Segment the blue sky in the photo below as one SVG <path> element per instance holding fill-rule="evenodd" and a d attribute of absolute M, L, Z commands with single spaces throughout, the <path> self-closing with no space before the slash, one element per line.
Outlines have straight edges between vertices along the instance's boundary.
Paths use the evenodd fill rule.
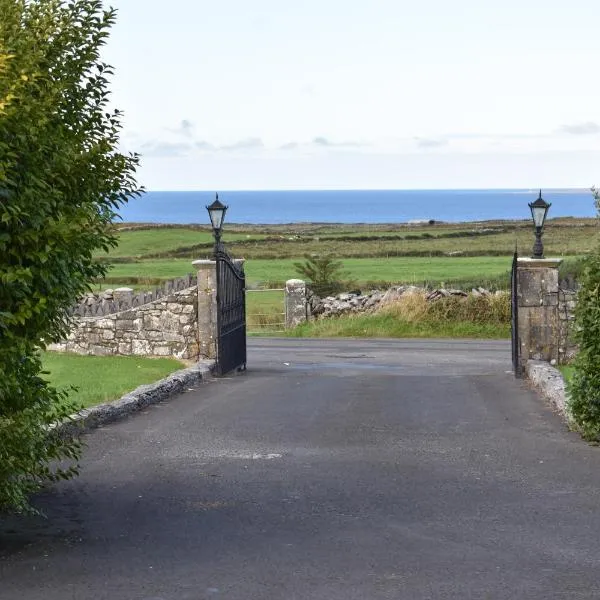
<path fill-rule="evenodd" d="M 252 0 L 111 0 L 120 13 L 103 57 L 117 69 L 112 84 L 114 104 L 125 111 L 123 147 L 143 154 L 140 181 L 149 189 L 471 188 L 486 187 L 588 187 L 600 181 L 600 79 L 598 75 L 600 4 L 597 0 L 507 0 L 492 2 L 477 0 Z"/>

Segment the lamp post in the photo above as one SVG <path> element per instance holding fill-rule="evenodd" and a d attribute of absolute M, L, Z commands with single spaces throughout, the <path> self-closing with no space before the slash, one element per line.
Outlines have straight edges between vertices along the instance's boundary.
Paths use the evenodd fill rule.
<path fill-rule="evenodd" d="M 228 208 L 228 207 L 220 202 L 217 193 L 215 201 L 211 205 L 206 207 L 208 212 L 213 230 L 213 234 L 215 239 L 214 250 L 215 257 L 222 250 L 221 235 L 225 214 Z"/>
<path fill-rule="evenodd" d="M 533 202 L 529 204 L 535 227 L 535 234 L 536 238 L 533 248 L 533 253 L 532 258 L 544 258 L 543 255 L 544 250 L 542 242 L 543 229 L 546 217 L 551 204 L 544 201 L 541 194 L 541 189 L 538 198 Z"/>

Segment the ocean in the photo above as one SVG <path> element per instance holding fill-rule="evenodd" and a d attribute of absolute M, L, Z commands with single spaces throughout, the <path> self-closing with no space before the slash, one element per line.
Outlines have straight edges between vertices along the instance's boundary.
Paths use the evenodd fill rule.
<path fill-rule="evenodd" d="M 229 207 L 226 217 L 228 223 L 275 224 L 304 222 L 323 223 L 404 223 L 423 220 L 455 222 L 507 219 L 514 220 L 531 218 L 528 204 L 537 198 L 539 190 L 364 190 L 326 191 L 219 191 L 219 199 Z M 196 191 L 183 192 L 165 191 L 150 191 L 130 202 L 119 211 L 124 222 L 164 223 L 175 224 L 210 223 L 205 206 L 214 201 L 214 192 Z M 594 198 L 589 190 L 542 190 L 542 197 L 552 205 L 547 217 L 595 217 Z"/>

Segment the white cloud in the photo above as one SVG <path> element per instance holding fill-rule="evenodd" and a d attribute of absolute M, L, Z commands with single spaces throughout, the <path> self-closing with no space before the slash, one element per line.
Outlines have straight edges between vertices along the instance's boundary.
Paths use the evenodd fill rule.
<path fill-rule="evenodd" d="M 263 142 L 260 138 L 250 137 L 236 142 L 232 144 L 223 145 L 219 147 L 219 150 L 228 151 L 250 150 L 255 149 L 261 149 L 265 146 Z"/>
<path fill-rule="evenodd" d="M 573 135 L 587 135 L 596 134 L 600 133 L 600 125 L 597 123 L 589 121 L 590 122 L 585 122 L 576 124 L 564 125 L 560 126 L 560 131 L 566 133 Z"/>
<path fill-rule="evenodd" d="M 448 144 L 448 140 L 439 138 L 435 139 L 431 138 L 422 138 L 416 137 L 415 140 L 416 143 L 419 148 L 437 148 L 445 146 Z"/>
<path fill-rule="evenodd" d="M 191 144 L 186 142 L 175 142 L 154 140 L 142 143 L 138 150 L 143 156 L 162 157 L 178 157 L 187 156 L 192 149 Z"/>

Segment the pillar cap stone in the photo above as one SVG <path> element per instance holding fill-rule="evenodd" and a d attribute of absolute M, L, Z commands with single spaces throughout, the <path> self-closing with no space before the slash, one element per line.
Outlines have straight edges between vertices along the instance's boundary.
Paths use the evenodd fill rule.
<path fill-rule="evenodd" d="M 196 268 L 204 267 L 217 264 L 216 263 L 216 261 L 208 259 L 203 259 L 199 260 L 192 261 L 192 265 L 198 267 Z"/>
<path fill-rule="evenodd" d="M 558 268 L 561 263 L 563 262 L 563 258 L 540 258 L 522 257 L 518 257 L 518 266 L 522 268 Z"/>

